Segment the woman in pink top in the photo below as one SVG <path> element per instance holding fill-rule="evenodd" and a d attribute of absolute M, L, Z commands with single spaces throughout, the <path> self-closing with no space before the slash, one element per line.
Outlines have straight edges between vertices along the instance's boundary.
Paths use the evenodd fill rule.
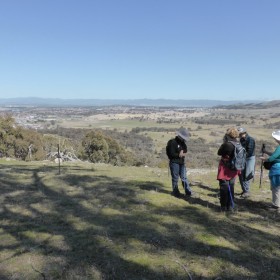
<path fill-rule="evenodd" d="M 219 180 L 220 194 L 220 203 L 222 211 L 226 211 L 233 210 L 234 206 L 234 189 L 235 179 L 240 173 L 240 171 L 233 170 L 226 166 L 226 162 L 233 158 L 234 154 L 235 146 L 230 142 L 238 142 L 239 133 L 237 128 L 233 127 L 228 129 L 224 138 L 224 143 L 220 147 L 218 151 L 218 155 L 222 157 L 219 163 L 218 170 L 217 180 Z"/>

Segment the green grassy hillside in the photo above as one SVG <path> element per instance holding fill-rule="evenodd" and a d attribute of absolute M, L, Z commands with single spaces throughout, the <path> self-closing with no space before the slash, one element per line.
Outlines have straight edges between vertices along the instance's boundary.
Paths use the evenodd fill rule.
<path fill-rule="evenodd" d="M 189 170 L 189 178 L 196 196 L 188 199 L 178 199 L 170 195 L 171 187 L 171 179 L 166 169 L 138 167 L 115 167 L 103 164 L 63 164 L 59 174 L 58 166 L 52 163 L 26 163 L 14 161 L 7 162 L 2 160 L 0 164 L 0 188 L 1 192 L 0 209 L 1 220 L 0 241 L 0 278 L 4 280 L 13 279 L 68 279 L 205 279 L 265 279 L 270 280 L 280 279 L 280 259 L 279 236 L 280 216 L 273 212 L 269 212 L 264 206 L 271 201 L 271 195 L 266 170 L 264 174 L 262 189 L 259 188 L 259 176 L 258 172 L 252 187 L 252 196 L 247 200 L 236 198 L 237 210 L 233 213 L 223 213 L 219 211 L 218 185 L 215 179 L 216 170 Z M 236 193 L 241 192 L 240 185 L 236 183 Z"/>

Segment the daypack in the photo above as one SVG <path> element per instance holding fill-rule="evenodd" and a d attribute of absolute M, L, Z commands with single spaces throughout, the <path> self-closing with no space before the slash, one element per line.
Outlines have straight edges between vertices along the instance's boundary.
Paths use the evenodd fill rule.
<path fill-rule="evenodd" d="M 228 141 L 234 145 L 234 155 L 229 161 L 225 162 L 224 162 L 226 166 L 232 170 L 236 170 L 240 171 L 244 169 L 245 168 L 246 160 L 246 151 L 244 147 L 242 146 L 240 142 Z"/>
<path fill-rule="evenodd" d="M 166 154 L 169 159 L 171 159 L 170 149 L 171 145 L 171 144 L 174 139 L 170 139 L 167 143 L 166 148 Z"/>

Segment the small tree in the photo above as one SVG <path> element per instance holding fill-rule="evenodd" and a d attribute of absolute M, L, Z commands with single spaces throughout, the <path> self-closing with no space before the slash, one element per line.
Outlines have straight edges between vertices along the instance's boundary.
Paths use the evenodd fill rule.
<path fill-rule="evenodd" d="M 98 162 L 103 162 L 107 163 L 109 160 L 109 149 L 108 145 L 101 132 L 90 131 L 84 138 L 82 142 L 85 152 L 90 161 L 95 163 Z"/>

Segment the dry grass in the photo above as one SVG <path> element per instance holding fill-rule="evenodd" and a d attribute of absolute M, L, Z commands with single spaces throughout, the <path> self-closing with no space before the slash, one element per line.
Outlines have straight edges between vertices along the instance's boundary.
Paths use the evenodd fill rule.
<path fill-rule="evenodd" d="M 170 179 L 166 170 L 154 168 L 116 167 L 101 164 L 63 165 L 59 176 L 57 166 L 50 163 L 33 163 L 1 162 L 0 169 L 1 201 L 0 278 L 4 280 L 11 279 L 161 279 L 265 279 L 270 280 L 279 279 L 280 272 L 279 227 L 279 216 L 266 210 L 263 205 L 270 202 L 270 194 L 266 173 L 263 188 L 259 189 L 257 176 L 252 188 L 252 197 L 247 200 L 236 199 L 237 209 L 235 213 L 224 214 L 218 211 L 217 183 L 215 179 L 216 171 L 190 170 L 189 174 L 196 196 L 189 199 L 176 199 L 170 195 Z M 236 192 L 241 188 L 237 185 Z"/>

